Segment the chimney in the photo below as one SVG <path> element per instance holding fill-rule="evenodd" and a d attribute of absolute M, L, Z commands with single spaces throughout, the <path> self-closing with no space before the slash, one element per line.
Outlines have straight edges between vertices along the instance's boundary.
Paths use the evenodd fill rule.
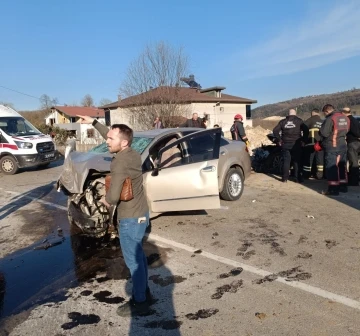
<path fill-rule="evenodd" d="M 121 100 L 121 96 L 122 95 L 118 94 L 118 102 L 122 101 Z"/>

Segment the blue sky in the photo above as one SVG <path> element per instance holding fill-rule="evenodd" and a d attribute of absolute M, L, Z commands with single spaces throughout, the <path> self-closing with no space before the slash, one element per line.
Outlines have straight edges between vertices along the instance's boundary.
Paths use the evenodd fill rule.
<path fill-rule="evenodd" d="M 275 1 L 259 0 L 248 1 L 242 0 L 184 0 L 180 1 L 170 0 L 86 0 L 2 0 L 0 4 L 1 19 L 0 24 L 1 37 L 0 60 L 0 85 L 38 97 L 44 94 L 58 98 L 60 104 L 79 103 L 85 94 L 90 93 L 97 103 L 101 98 L 116 100 L 119 87 L 129 64 L 139 54 L 146 44 L 163 40 L 175 46 L 182 46 L 189 57 L 192 72 L 203 87 L 218 85 L 227 87 L 226 93 L 256 99 L 260 105 L 313 94 L 328 93 L 359 87 L 360 69 L 360 1 L 306 0 Z M 38 100 L 12 92 L 0 87 L 0 101 L 12 102 L 18 110 L 38 108 Z"/>

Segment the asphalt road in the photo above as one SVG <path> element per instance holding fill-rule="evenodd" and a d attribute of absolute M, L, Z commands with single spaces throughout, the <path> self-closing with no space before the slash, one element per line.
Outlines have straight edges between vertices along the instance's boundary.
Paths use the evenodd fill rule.
<path fill-rule="evenodd" d="M 276 178 L 254 173 L 248 181 L 242 199 L 237 202 L 222 202 L 224 208 L 219 210 L 164 214 L 152 220 L 151 232 L 145 244 L 150 266 L 150 287 L 157 300 L 149 316 L 138 318 L 118 318 L 115 308 L 130 295 L 131 283 L 117 242 L 96 242 L 84 240 L 74 228 L 70 228 L 66 216 L 66 198 L 52 187 L 61 171 L 61 165 L 52 164 L 49 169 L 26 171 L 14 176 L 0 176 L 0 335 L 257 335 L 360 335 L 360 218 L 360 190 L 355 188 L 335 199 L 328 198 L 320 193 L 326 186 L 324 182 L 309 181 L 302 185 L 292 183 L 282 184 Z"/>

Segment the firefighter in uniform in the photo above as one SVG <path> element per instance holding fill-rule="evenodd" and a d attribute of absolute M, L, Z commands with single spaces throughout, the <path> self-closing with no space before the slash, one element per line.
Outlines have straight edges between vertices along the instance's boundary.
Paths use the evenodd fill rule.
<path fill-rule="evenodd" d="M 346 116 L 347 116 L 350 121 L 350 129 L 348 133 L 346 138 L 347 144 L 347 157 L 349 162 L 349 166 L 348 185 L 351 186 L 359 186 L 359 166 L 360 144 L 360 125 L 358 121 L 351 115 L 351 111 L 349 107 L 344 107 L 341 112 Z"/>
<path fill-rule="evenodd" d="M 277 143 L 281 146 L 283 159 L 283 173 L 282 182 L 287 182 L 289 178 L 290 167 L 292 161 L 294 170 L 295 182 L 303 183 L 301 163 L 302 148 L 308 136 L 308 129 L 303 122 L 303 120 L 296 116 L 296 109 L 290 109 L 289 114 L 286 118 L 281 120 L 273 130 L 273 134 L 277 140 Z"/>
<path fill-rule="evenodd" d="M 340 112 L 336 112 L 331 104 L 326 104 L 322 110 L 325 114 L 326 117 L 320 129 L 320 136 L 322 137 L 321 146 L 325 152 L 325 159 L 326 175 L 328 182 L 328 191 L 324 194 L 331 196 L 335 196 L 339 195 L 339 192 L 347 192 L 347 171 L 346 167 L 347 159 L 347 149 L 346 136 L 350 127 L 350 122 L 347 116 L 346 116 Z"/>
<path fill-rule="evenodd" d="M 315 151 L 314 145 L 320 141 L 319 128 L 320 130 L 323 120 L 320 116 L 318 109 L 313 109 L 311 113 L 311 117 L 304 122 L 309 130 L 309 134 L 304 146 L 303 151 L 303 177 L 307 179 L 311 176 L 313 164 L 315 158 L 316 166 L 316 173 L 315 175 L 317 179 L 323 179 L 323 172 L 324 152 L 323 150 Z"/>
<path fill-rule="evenodd" d="M 250 144 L 245 132 L 245 130 L 243 124 L 243 118 L 240 114 L 236 114 L 234 117 L 234 122 L 230 129 L 232 140 L 242 141 L 245 142 L 245 143 L 248 148 Z"/>

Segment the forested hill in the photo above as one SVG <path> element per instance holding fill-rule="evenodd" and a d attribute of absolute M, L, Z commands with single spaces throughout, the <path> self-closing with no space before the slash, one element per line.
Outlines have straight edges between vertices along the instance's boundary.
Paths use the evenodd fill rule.
<path fill-rule="evenodd" d="M 315 95 L 304 97 L 295 98 L 290 100 L 261 106 L 256 108 L 252 111 L 253 118 L 264 118 L 272 116 L 285 116 L 290 108 L 297 108 L 298 116 L 309 116 L 309 112 L 314 108 L 321 109 L 326 104 L 331 104 L 335 106 L 335 108 L 339 109 L 345 106 L 353 107 L 356 105 L 360 105 L 360 89 L 354 89 L 346 91 L 329 94 Z M 357 107 L 357 114 L 360 114 L 360 108 Z"/>

